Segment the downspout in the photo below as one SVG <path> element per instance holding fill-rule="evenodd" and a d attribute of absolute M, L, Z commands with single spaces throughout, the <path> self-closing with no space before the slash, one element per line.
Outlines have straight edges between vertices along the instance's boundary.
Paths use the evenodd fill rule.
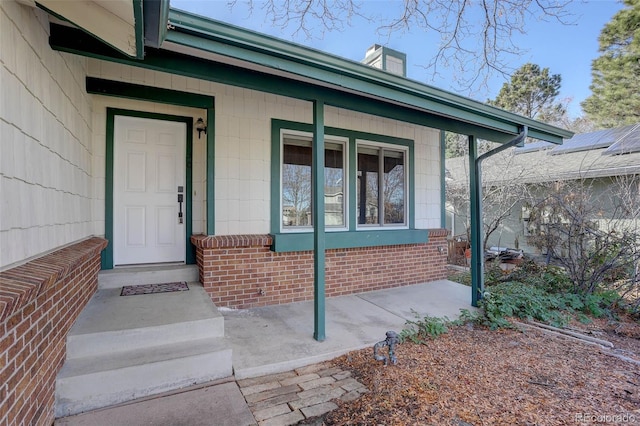
<path fill-rule="evenodd" d="M 498 153 L 515 146 L 523 146 L 528 133 L 528 127 L 524 126 L 520 134 L 511 141 L 483 154 L 476 158 L 477 154 L 477 140 L 475 136 L 469 136 L 470 184 L 470 197 L 471 233 L 470 237 L 471 251 L 471 266 L 470 264 L 472 283 L 472 306 L 477 307 L 479 300 L 482 299 L 484 291 L 484 258 L 483 235 L 482 177 L 481 166 L 482 161 Z"/>

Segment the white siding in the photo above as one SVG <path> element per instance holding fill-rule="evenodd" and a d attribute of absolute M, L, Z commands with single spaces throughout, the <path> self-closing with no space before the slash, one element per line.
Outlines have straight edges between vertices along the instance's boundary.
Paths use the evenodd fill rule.
<path fill-rule="evenodd" d="M 90 99 L 85 90 L 86 59 L 52 51 L 48 46 L 48 21 L 44 12 L 10 1 L 0 1 L 0 176 L 1 203 L 0 210 L 0 269 L 92 235 L 91 200 L 92 196 L 91 173 L 91 112 Z"/>
<path fill-rule="evenodd" d="M 256 91 L 100 61 L 90 60 L 89 76 L 215 96 L 215 221 L 216 234 L 224 235 L 260 233 L 270 233 L 271 135 L 271 122 L 272 118 L 308 123 L 312 123 L 312 103 Z M 436 130 L 327 106 L 325 116 L 326 125 L 330 126 L 415 140 L 416 190 L 416 228 L 440 228 L 439 134 Z M 104 152 L 106 108 L 113 107 L 188 116 L 205 118 L 205 111 L 96 96 L 94 103 L 94 145 L 96 149 L 94 160 L 96 193 L 100 194 L 95 202 L 95 234 L 104 233 Z M 206 150 L 204 137 L 200 140 L 194 138 L 194 233 L 206 232 L 206 200 L 205 195 Z"/>

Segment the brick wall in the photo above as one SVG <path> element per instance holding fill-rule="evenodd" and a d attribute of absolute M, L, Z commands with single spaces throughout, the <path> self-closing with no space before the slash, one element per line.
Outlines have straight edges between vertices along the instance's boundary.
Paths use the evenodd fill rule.
<path fill-rule="evenodd" d="M 278 253 L 270 251 L 272 241 L 270 235 L 237 235 L 233 236 L 193 236 L 192 241 L 197 247 L 196 255 L 200 274 L 200 281 L 216 305 L 237 308 L 246 308 L 294 302 L 313 299 L 313 251 Z M 429 230 L 429 243 L 402 245 L 326 250 L 325 288 L 327 297 L 343 295 L 433 281 L 446 278 L 446 230 Z M 437 247 L 443 248 L 441 253 Z"/>
<path fill-rule="evenodd" d="M 100 268 L 100 252 L 106 247 L 107 241 L 101 238 L 92 238 L 64 248 L 22 265 L 0 273 L 0 426 L 19 424 L 52 425 L 54 417 L 55 378 L 66 356 L 66 336 L 72 324 L 97 289 L 97 275 Z"/>

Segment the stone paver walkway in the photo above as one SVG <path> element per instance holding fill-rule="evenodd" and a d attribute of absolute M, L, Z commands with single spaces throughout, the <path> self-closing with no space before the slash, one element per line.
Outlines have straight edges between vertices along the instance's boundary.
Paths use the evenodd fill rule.
<path fill-rule="evenodd" d="M 332 367 L 326 363 L 321 363 L 286 372 L 259 377 L 241 380 L 237 382 L 259 426 L 282 426 L 295 424 L 306 419 L 322 415 L 337 408 L 333 400 L 351 401 L 357 398 L 367 391 L 366 387 L 352 377 L 350 372 L 337 367 Z"/>

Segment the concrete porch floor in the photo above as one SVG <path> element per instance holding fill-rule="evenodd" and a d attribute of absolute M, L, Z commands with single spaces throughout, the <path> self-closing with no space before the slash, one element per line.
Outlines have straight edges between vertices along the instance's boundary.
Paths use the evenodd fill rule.
<path fill-rule="evenodd" d="M 289 370 L 330 359 L 351 351 L 374 345 L 378 341 L 384 340 L 386 331 L 391 330 L 399 332 L 404 328 L 406 321 L 416 319 L 415 311 L 421 318 L 427 315 L 457 319 L 461 309 L 471 309 L 471 288 L 451 281 L 442 280 L 433 282 L 326 299 L 326 338 L 322 343 L 313 339 L 314 323 L 314 306 L 312 301 L 243 310 L 220 309 L 225 319 L 225 335 L 232 347 L 234 372 L 236 379 L 255 377 Z"/>
<path fill-rule="evenodd" d="M 401 332 L 406 322 L 426 315 L 456 319 L 462 309 L 471 309 L 471 287 L 444 280 L 428 283 L 326 299 L 326 340 L 320 343 L 313 338 L 313 301 L 243 310 L 219 309 L 224 317 L 225 340 L 231 345 L 234 374 L 230 383 L 202 385 L 195 390 L 187 389 L 78 415 L 56 420 L 56 425 L 152 425 L 199 424 L 244 425 L 258 424 L 233 379 L 237 380 L 288 371 L 334 358 L 350 351 L 372 346 L 383 339 L 387 330 Z"/>

